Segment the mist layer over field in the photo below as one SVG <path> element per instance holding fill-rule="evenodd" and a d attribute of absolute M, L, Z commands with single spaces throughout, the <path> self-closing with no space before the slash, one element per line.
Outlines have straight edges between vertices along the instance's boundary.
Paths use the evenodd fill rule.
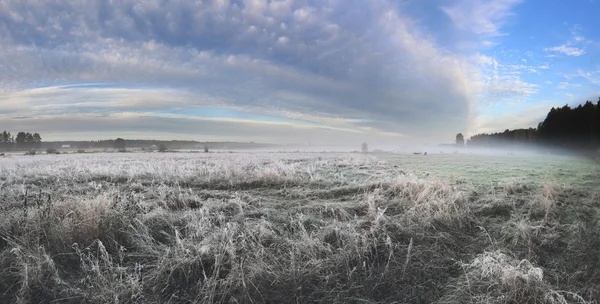
<path fill-rule="evenodd" d="M 600 297 L 600 233 L 599 192 L 595 186 L 600 180 L 599 167 L 590 160 L 555 156 L 439 154 L 429 155 L 332 153 L 107 153 L 0 157 L 0 303 L 313 303 L 592 303 Z"/>

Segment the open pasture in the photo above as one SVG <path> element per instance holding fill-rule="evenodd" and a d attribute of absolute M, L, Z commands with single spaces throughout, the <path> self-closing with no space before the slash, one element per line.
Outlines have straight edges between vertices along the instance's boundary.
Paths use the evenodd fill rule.
<path fill-rule="evenodd" d="M 520 152 L 510 153 L 504 152 L 481 154 L 467 150 L 456 154 L 430 154 L 426 156 L 385 153 L 375 155 L 380 159 L 392 165 L 396 165 L 405 170 L 421 174 L 431 174 L 453 183 L 461 183 L 475 187 L 502 185 L 509 183 L 532 183 L 538 185 L 549 184 L 558 185 L 570 188 L 586 188 L 592 190 L 600 187 L 600 167 L 596 161 L 591 158 Z"/>
<path fill-rule="evenodd" d="M 58 155 L 16 156 L 0 159 L 0 303 L 478 303 L 595 303 L 600 297 L 600 218 L 597 164 L 584 159 L 550 156 L 415 155 L 328 153 L 101 153 Z"/>

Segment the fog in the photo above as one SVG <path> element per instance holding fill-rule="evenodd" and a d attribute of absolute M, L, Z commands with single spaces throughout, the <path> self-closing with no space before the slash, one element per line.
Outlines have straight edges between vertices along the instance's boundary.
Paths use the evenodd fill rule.
<path fill-rule="evenodd" d="M 450 144 L 436 145 L 368 145 L 368 153 L 361 152 L 361 143 L 353 146 L 347 146 L 339 145 L 335 146 L 317 145 L 294 145 L 276 146 L 271 148 L 251 149 L 221 150 L 217 149 L 213 152 L 238 153 L 267 153 L 290 152 L 333 153 L 337 152 L 356 153 L 375 156 L 387 155 L 391 157 L 395 156 L 404 156 L 421 157 L 426 162 L 428 157 L 442 157 L 447 158 L 449 162 L 452 162 L 452 157 L 468 155 L 480 157 L 481 156 L 485 157 L 491 161 L 495 158 L 502 159 L 511 158 L 528 159 L 538 159 L 542 158 L 557 159 L 557 157 L 574 158 L 579 158 L 586 157 L 587 154 L 566 149 L 537 146 L 508 145 L 489 148 L 458 146 Z"/>
<path fill-rule="evenodd" d="M 382 153 L 404 155 L 412 155 L 425 157 L 435 155 L 445 155 L 449 156 L 459 154 L 496 157 L 508 157 L 512 156 L 527 157 L 540 157 L 543 155 L 581 156 L 581 153 L 569 152 L 568 150 L 562 149 L 543 147 L 520 147 L 512 146 L 489 148 L 484 148 L 450 145 L 451 144 L 441 145 L 368 145 L 368 152 L 363 152 L 361 144 L 351 145 L 278 145 L 268 148 L 246 149 L 214 149 L 213 152 L 251 153 L 301 152 L 326 153 L 333 152 L 345 152 L 360 153 L 368 155 L 377 155 Z M 193 150 L 184 150 L 187 151 L 195 151 Z"/>

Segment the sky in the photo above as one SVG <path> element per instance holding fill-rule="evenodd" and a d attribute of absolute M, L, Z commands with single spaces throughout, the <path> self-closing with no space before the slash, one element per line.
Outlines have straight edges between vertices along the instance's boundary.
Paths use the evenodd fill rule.
<path fill-rule="evenodd" d="M 0 5 L 0 130 L 39 132 L 45 140 L 72 140 L 122 138 L 186 139 L 205 141 L 244 141 L 324 145 L 372 143 L 416 144 L 452 142 L 459 131 L 468 137 L 483 132 L 496 132 L 508 129 L 536 127 L 552 107 L 597 101 L 600 94 L 600 28 L 598 20 L 600 1 L 594 0 L 187 0 L 38 0 L 1 0 Z"/>

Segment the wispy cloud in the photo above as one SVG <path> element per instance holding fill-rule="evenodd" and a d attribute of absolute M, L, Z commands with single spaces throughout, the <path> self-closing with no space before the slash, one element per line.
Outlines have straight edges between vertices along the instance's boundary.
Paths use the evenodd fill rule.
<path fill-rule="evenodd" d="M 19 130 L 44 130 L 44 139 L 63 139 L 55 134 L 76 134 L 78 138 L 107 138 L 129 134 L 138 138 L 161 138 L 172 139 L 176 133 L 178 138 L 191 139 L 244 141 L 265 141 L 264 134 L 269 134 L 271 142 L 288 143 L 299 143 L 299 140 L 307 140 L 316 139 L 315 143 L 326 143 L 351 145 L 360 134 L 353 130 L 346 130 L 329 126 L 311 125 L 301 125 L 284 122 L 273 122 L 234 118 L 210 118 L 139 112 L 126 112 L 117 114 L 83 114 L 75 116 L 66 114 L 60 115 L 47 115 L 11 120 L 12 126 Z M 383 142 L 402 139 L 401 134 L 390 132 L 374 132 L 364 136 L 374 141 Z M 77 126 L 76 131 L 72 126 Z"/>
<path fill-rule="evenodd" d="M 560 89 L 562 90 L 572 88 L 578 88 L 582 87 L 582 85 L 577 83 L 561 82 L 560 81 L 556 89 Z"/>
<path fill-rule="evenodd" d="M 579 76 L 585 79 L 592 84 L 596 85 L 600 85 L 600 69 L 599 71 L 587 72 L 581 69 L 579 69 L 578 72 L 578 76 Z"/>
<path fill-rule="evenodd" d="M 582 34 L 583 28 L 578 24 L 576 24 L 572 26 L 571 31 L 571 40 L 575 42 L 575 43 L 588 44 L 592 42 L 592 40 L 588 39 Z"/>
<path fill-rule="evenodd" d="M 499 63 L 497 59 L 487 56 L 479 56 L 479 81 L 480 92 L 479 97 L 483 105 L 492 105 L 500 103 L 515 103 L 522 102 L 532 95 L 535 95 L 538 91 L 538 85 L 533 83 L 529 83 L 523 80 L 521 75 L 523 71 L 538 73 L 533 67 L 525 65 L 505 64 Z"/>
<path fill-rule="evenodd" d="M 513 15 L 512 10 L 516 5 L 520 4 L 523 0 L 458 0 L 447 6 L 443 6 L 442 9 L 452 20 L 458 28 L 489 37 L 504 35 L 500 29 L 507 19 Z"/>
<path fill-rule="evenodd" d="M 580 32 L 584 29 L 581 26 L 576 24 L 571 27 L 570 32 L 570 37 L 566 43 L 561 45 L 545 48 L 544 51 L 549 52 L 554 52 L 563 54 L 569 56 L 580 56 L 585 54 L 585 46 L 592 42 L 592 41 L 583 36 Z"/>
<path fill-rule="evenodd" d="M 549 48 L 547 48 L 543 49 L 547 52 L 556 52 L 561 53 L 568 56 L 580 56 L 586 53 L 583 49 L 582 49 L 565 45 L 562 45 Z"/>

